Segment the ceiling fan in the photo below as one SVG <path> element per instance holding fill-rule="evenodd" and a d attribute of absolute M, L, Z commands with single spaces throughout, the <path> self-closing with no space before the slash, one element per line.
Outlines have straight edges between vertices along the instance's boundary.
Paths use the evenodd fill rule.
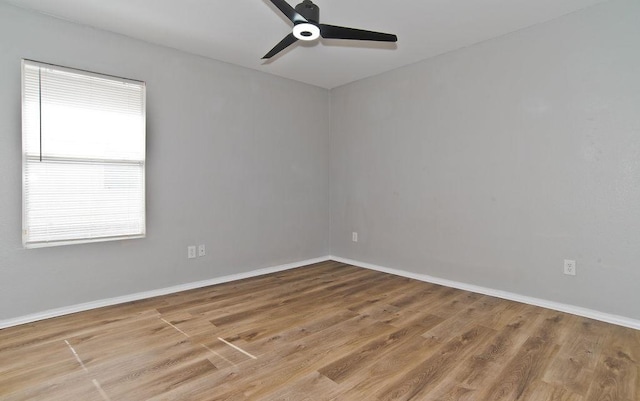
<path fill-rule="evenodd" d="M 383 33 L 351 28 L 322 24 L 319 23 L 319 7 L 310 0 L 304 0 L 293 8 L 284 0 L 269 0 L 294 24 L 292 33 L 289 34 L 264 56 L 263 59 L 269 59 L 299 40 L 308 41 L 316 40 L 320 37 L 328 39 L 343 39 L 368 41 L 397 42 L 397 36 L 392 34 Z"/>

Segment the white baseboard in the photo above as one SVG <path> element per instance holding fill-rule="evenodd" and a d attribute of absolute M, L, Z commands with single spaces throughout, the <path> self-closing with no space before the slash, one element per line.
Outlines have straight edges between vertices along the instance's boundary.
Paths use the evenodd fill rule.
<path fill-rule="evenodd" d="M 51 318 L 103 307 L 180 292 L 198 288 L 239 280 L 287 270 L 330 260 L 329 256 L 323 257 L 255 270 L 247 272 L 224 276 L 197 282 L 188 283 L 170 287 L 105 299 L 54 309 L 9 319 L 0 320 L 0 329 L 1 329 Z"/>
<path fill-rule="evenodd" d="M 622 326 L 640 330 L 640 321 L 630 318 L 576 306 L 522 295 L 505 291 L 488 288 L 460 282 L 434 277 L 427 275 L 409 272 L 335 256 L 330 256 L 331 260 L 364 268 L 431 283 L 473 292 L 550 309 Z"/>
<path fill-rule="evenodd" d="M 560 303 L 513 293 L 435 277 L 386 267 L 335 256 L 326 256 L 317 258 L 231 275 L 154 290 L 132 294 L 54 309 L 9 319 L 0 320 L 0 329 L 93 309 L 190 290 L 194 289 L 263 275 L 296 268 L 329 260 L 418 280 L 514 301 L 568 313 L 618 325 L 640 330 L 640 321 L 633 319 L 567 304 Z"/>

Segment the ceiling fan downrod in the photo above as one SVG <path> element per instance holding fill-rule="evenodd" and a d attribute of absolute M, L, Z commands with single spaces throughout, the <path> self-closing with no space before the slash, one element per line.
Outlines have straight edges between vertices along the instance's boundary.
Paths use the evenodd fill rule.
<path fill-rule="evenodd" d="M 320 11 L 318 6 L 314 4 L 311 0 L 303 0 L 303 2 L 296 5 L 294 9 L 308 21 L 315 24 L 319 23 L 319 15 Z"/>

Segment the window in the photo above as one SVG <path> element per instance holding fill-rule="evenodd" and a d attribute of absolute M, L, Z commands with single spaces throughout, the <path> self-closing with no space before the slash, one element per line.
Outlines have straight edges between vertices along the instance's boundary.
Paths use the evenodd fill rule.
<path fill-rule="evenodd" d="M 26 60 L 22 61 L 23 221 L 23 243 L 26 248 L 145 237 L 145 83 Z"/>

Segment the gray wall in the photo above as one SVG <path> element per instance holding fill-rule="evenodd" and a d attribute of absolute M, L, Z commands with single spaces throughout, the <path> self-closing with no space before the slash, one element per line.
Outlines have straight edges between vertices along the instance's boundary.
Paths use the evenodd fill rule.
<path fill-rule="evenodd" d="M 538 26 L 332 90 L 331 95 L 332 130 L 331 147 L 331 251 L 336 256 L 555 301 L 640 319 L 640 2 L 631 0 L 608 2 Z M 577 277 L 562 275 L 564 259 L 577 259 Z M 359 232 L 359 243 L 351 243 L 351 231 Z"/>
<path fill-rule="evenodd" d="M 26 12 L 0 3 L 0 210 L 0 320 L 50 309 L 212 278 L 327 255 L 328 249 L 329 94 L 326 90 L 141 42 L 117 35 Z M 21 147 L 20 58 L 27 58 L 147 81 L 148 116 L 147 157 L 147 239 L 24 250 L 21 244 Z M 186 246 L 190 244 L 206 244 L 208 256 L 187 261 Z"/>
<path fill-rule="evenodd" d="M 0 289 L 0 319 L 262 268 L 331 254 L 356 260 L 585 307 L 639 319 L 640 312 L 640 144 L 640 2 L 623 0 L 610 2 L 548 23 L 330 91 L 321 89 L 0 5 Z M 20 58 L 28 58 L 144 80 L 148 83 L 148 238 L 140 240 L 25 250 L 21 247 Z M 208 256 L 187 261 L 186 245 L 206 243 Z M 578 260 L 578 277 L 568 277 L 561 273 L 564 257 Z M 359 243 L 351 243 L 351 231 L 359 232 Z"/>

